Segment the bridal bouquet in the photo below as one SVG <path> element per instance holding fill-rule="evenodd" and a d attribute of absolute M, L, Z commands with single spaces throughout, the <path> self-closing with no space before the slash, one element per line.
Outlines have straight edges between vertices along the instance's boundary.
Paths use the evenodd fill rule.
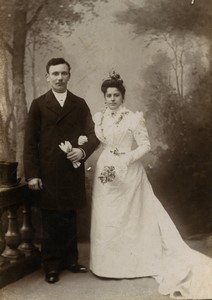
<path fill-rule="evenodd" d="M 70 152 L 72 150 L 72 146 L 70 142 L 69 141 L 65 141 L 63 144 L 62 141 L 59 145 L 60 149 L 66 153 Z M 78 139 L 78 145 L 82 145 L 88 141 L 88 138 L 85 136 L 80 136 Z M 81 164 L 80 162 L 72 162 L 74 168 L 78 168 Z"/>
<path fill-rule="evenodd" d="M 102 184 L 108 183 L 112 183 L 113 182 L 114 184 L 121 183 L 124 181 L 127 171 L 127 166 L 125 163 L 119 162 L 118 163 L 114 163 L 114 165 L 110 165 L 104 166 L 99 176 L 98 177 L 100 180 Z"/>
<path fill-rule="evenodd" d="M 98 178 L 101 182 L 102 184 L 111 183 L 116 185 L 124 182 L 128 169 L 129 163 L 129 159 L 128 155 L 125 155 L 125 153 L 120 152 L 116 147 L 114 151 L 109 151 L 114 155 L 109 155 L 104 162 L 103 165 L 102 169 L 99 174 Z"/>
<path fill-rule="evenodd" d="M 113 166 L 104 166 L 103 170 L 98 177 L 100 180 L 102 184 L 104 184 L 108 182 L 112 182 L 115 178 L 116 176 L 115 167 Z"/>

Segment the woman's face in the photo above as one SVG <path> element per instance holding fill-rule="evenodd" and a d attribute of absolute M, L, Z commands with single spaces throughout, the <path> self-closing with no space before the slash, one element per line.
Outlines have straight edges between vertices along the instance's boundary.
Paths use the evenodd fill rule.
<path fill-rule="evenodd" d="M 119 107 L 123 102 L 123 98 L 121 93 L 117 88 L 113 87 L 108 87 L 106 93 L 105 92 L 105 97 L 106 105 L 112 110 L 117 110 Z"/>

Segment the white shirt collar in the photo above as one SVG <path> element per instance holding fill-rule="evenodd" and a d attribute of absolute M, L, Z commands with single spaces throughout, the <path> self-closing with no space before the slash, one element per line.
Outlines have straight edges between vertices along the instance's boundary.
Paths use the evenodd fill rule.
<path fill-rule="evenodd" d="M 67 89 L 66 91 L 62 93 L 58 93 L 53 90 L 52 91 L 55 97 L 61 106 L 63 106 L 67 96 Z"/>

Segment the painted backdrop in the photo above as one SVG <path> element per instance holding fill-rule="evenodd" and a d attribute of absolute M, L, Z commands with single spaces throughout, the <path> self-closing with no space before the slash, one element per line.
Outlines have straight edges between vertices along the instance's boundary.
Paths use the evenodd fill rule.
<path fill-rule="evenodd" d="M 123 1 L 119 0 L 97 1 L 76 1 L 60 0 L 53 3 L 41 0 L 23 5 L 24 1 L 13 0 L 13 7 L 1 0 L 0 13 L 4 17 L 2 27 L 8 26 L 0 36 L 3 42 L 1 48 L 2 71 L 0 75 L 3 84 L 1 88 L 2 99 L 0 116 L 2 139 L 7 145 L 12 158 L 19 161 L 21 172 L 22 136 L 26 114 L 22 107 L 28 108 L 33 98 L 45 92 L 48 88 L 45 78 L 45 64 L 52 57 L 63 57 L 71 63 L 72 73 L 69 89 L 86 100 L 93 114 L 104 107 L 104 100 L 100 90 L 101 83 L 112 68 L 123 77 L 127 91 L 125 105 L 134 111 L 143 110 L 152 145 L 152 151 L 144 159 L 145 167 L 156 194 L 171 215 L 182 235 L 187 237 L 196 234 L 210 233 L 212 229 L 211 184 L 212 176 L 211 172 L 212 162 L 211 156 L 212 140 L 212 88 L 211 62 L 212 44 L 212 4 L 210 0 L 201 1 L 181 0 L 139 0 Z M 88 202 L 88 208 L 80 213 L 80 236 L 82 240 L 89 240 L 90 208 L 92 189 L 92 180 L 98 151 L 88 161 L 86 167 Z M 17 34 L 17 12 L 25 14 L 25 41 L 20 40 L 13 43 Z M 21 72 L 17 80 L 14 70 L 17 66 L 14 62 L 18 48 L 21 52 L 21 42 L 24 53 Z M 19 135 L 18 143 L 14 136 L 15 130 Z M 0 154 L 4 156 L 5 150 L 2 145 Z M 22 98 L 18 98 L 21 92 Z"/>

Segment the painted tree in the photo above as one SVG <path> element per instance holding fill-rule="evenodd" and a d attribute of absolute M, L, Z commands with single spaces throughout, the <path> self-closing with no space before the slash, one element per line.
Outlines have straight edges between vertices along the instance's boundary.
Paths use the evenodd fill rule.
<path fill-rule="evenodd" d="M 212 34 L 211 30 L 212 6 L 212 2 L 209 0 L 202 1 L 196 0 L 192 6 L 191 0 L 180 0 L 176 1 L 166 0 L 160 0 L 158 1 L 150 0 L 144 2 L 142 6 L 128 1 L 127 4 L 128 7 L 126 11 L 117 13 L 117 22 L 124 24 L 129 24 L 133 25 L 135 35 L 142 35 L 146 34 L 151 35 L 156 39 L 163 33 L 171 35 L 180 36 L 185 33 L 192 33 L 198 36 L 204 35 L 206 37 L 211 41 Z"/>
<path fill-rule="evenodd" d="M 25 65 L 25 83 L 29 83 L 30 85 L 31 98 L 34 99 L 38 96 L 38 91 L 36 79 L 36 67 L 39 63 L 39 58 L 46 55 L 48 52 L 48 56 L 50 56 L 53 51 L 57 50 L 59 51 L 61 57 L 63 51 L 62 44 L 59 40 L 49 34 L 49 30 L 48 32 L 43 32 L 41 27 L 35 24 L 35 25 L 32 29 L 28 35 L 26 46 Z"/>
<path fill-rule="evenodd" d="M 117 14 L 117 22 L 124 24 L 130 24 L 133 26 L 133 30 L 136 36 L 141 36 L 147 40 L 147 45 L 156 41 L 165 41 L 171 50 L 174 58 L 173 63 L 173 68 L 176 78 L 176 83 L 178 94 L 183 94 L 183 62 L 184 56 L 189 49 L 191 49 L 192 45 L 188 46 L 189 43 L 192 39 L 192 34 L 199 36 L 204 35 L 211 44 L 212 38 L 211 28 L 212 12 L 212 3 L 210 0 L 202 1 L 196 0 L 193 5 L 192 5 L 190 0 L 180 0 L 178 1 L 162 0 L 157 1 L 151 0 L 149 1 L 145 1 L 142 6 L 140 3 L 136 4 L 130 1 L 126 2 L 128 7 L 126 11 Z"/>
<path fill-rule="evenodd" d="M 150 68 L 155 68 L 154 81 L 149 86 L 149 102 L 152 106 L 148 113 L 158 114 L 161 122 L 160 127 L 164 134 L 165 140 L 168 145 L 167 151 L 160 152 L 158 162 L 155 168 L 155 178 L 166 191 L 170 190 L 169 199 L 181 215 L 183 206 L 184 217 L 188 222 L 195 223 L 192 219 L 200 210 L 202 214 L 197 223 L 196 231 L 200 222 L 205 223 L 199 227 L 211 230 L 212 226 L 212 220 L 210 210 L 211 196 L 210 182 L 212 178 L 211 170 L 212 158 L 210 150 L 212 146 L 212 123 L 211 119 L 212 105 L 212 93 L 211 89 L 212 79 L 211 75 L 212 65 L 212 34 L 211 30 L 212 16 L 212 2 L 208 0 L 204 1 L 195 0 L 193 6 L 190 0 L 171 1 L 167 0 L 150 0 L 136 4 L 129 1 L 127 10 L 117 14 L 117 22 L 123 24 L 131 24 L 136 36 L 146 38 L 147 44 L 159 41 L 167 44 L 172 51 L 174 59 L 171 63 L 172 72 L 175 77 L 175 85 L 171 84 L 163 71 L 158 72 L 154 63 Z M 184 47 L 195 37 L 205 37 L 209 48 L 208 60 L 210 65 L 209 71 L 202 72 L 203 68 L 200 62 L 200 55 L 194 59 L 191 48 Z M 191 83 L 189 89 L 185 92 L 184 87 L 185 67 L 188 63 L 189 76 L 185 79 Z M 211 219 L 211 224 L 205 221 Z"/>
<path fill-rule="evenodd" d="M 11 61 L 12 86 L 11 99 L 12 114 L 15 118 L 16 134 L 16 143 L 15 147 L 16 159 L 19 163 L 19 170 L 22 174 L 22 161 L 23 145 L 24 129 L 27 112 L 24 83 L 24 68 L 27 40 L 31 36 L 33 31 L 35 31 L 39 34 L 44 33 L 46 40 L 50 39 L 51 32 L 60 34 L 62 32 L 70 34 L 74 27 L 74 24 L 82 22 L 83 18 L 86 13 L 91 12 L 95 17 L 95 4 L 99 1 L 105 1 L 103 0 L 90 0 L 86 1 L 80 0 L 60 0 L 56 1 L 40 0 L 35 1 L 31 0 L 14 0 L 8 1 L 0 0 L 0 39 L 2 47 L 6 50 L 6 54 Z"/>

